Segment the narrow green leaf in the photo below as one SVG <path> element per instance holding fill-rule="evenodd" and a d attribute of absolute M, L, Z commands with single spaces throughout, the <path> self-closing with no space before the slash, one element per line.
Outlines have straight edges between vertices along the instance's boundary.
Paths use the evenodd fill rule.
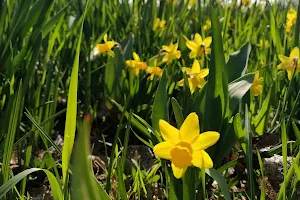
<path fill-rule="evenodd" d="M 168 105 L 167 100 L 168 96 L 167 91 L 167 83 L 166 72 L 164 72 L 160 80 L 160 81 L 156 94 L 155 93 L 155 98 L 153 106 L 151 120 L 152 118 L 152 126 L 154 129 L 155 130 L 159 132 L 159 120 L 161 119 L 167 121 L 169 121 L 168 112 Z"/>
<path fill-rule="evenodd" d="M 23 109 L 23 101 L 24 97 L 22 94 L 22 79 L 19 84 L 18 92 L 13 96 L 10 97 L 8 109 L 6 110 L 6 114 L 4 128 L 5 139 L 4 140 L 4 148 L 2 164 L 1 168 L 1 179 L 2 183 L 4 183 L 9 179 L 10 164 L 15 137 L 18 130 L 21 117 L 20 116 Z"/>
<path fill-rule="evenodd" d="M 297 141 L 299 141 L 300 143 L 300 132 L 296 124 L 294 123 L 296 122 L 292 122 L 292 126 L 294 131 L 295 137 L 296 135 Z"/>
<path fill-rule="evenodd" d="M 42 34 L 41 31 L 35 41 L 32 41 L 32 44 L 34 48 L 32 48 L 33 54 L 32 52 L 32 56 L 30 62 L 28 66 L 28 72 L 25 77 L 23 87 L 23 96 L 25 96 L 25 95 L 30 84 L 29 84 L 31 79 L 35 76 L 33 76 L 34 72 L 34 68 L 36 67 L 36 63 L 40 54 L 40 48 L 42 41 Z"/>
<path fill-rule="evenodd" d="M 261 189 L 260 200 L 265 200 L 265 183 L 264 178 L 265 180 L 264 175 L 264 168 L 262 159 L 260 155 L 259 150 L 257 150 L 257 155 L 259 163 L 261 175 Z"/>
<path fill-rule="evenodd" d="M 182 110 L 179 104 L 175 98 L 173 97 L 172 96 L 171 101 L 172 106 L 176 121 L 178 130 L 181 126 L 184 120 L 183 113 L 182 115 Z"/>
<path fill-rule="evenodd" d="M 196 172 L 194 168 L 190 167 L 189 167 L 185 173 L 185 175 L 183 177 L 183 200 L 196 200 Z"/>
<path fill-rule="evenodd" d="M 285 178 L 284 177 L 284 182 L 281 186 L 278 194 L 277 199 L 280 200 L 286 195 L 285 190 L 286 192 L 286 189 L 291 182 L 292 179 L 294 175 L 295 169 L 294 170 L 294 165 L 291 165 L 291 166 L 288 171 Z M 293 161 L 293 164 L 294 162 L 298 164 L 300 159 L 300 152 L 298 152 L 298 153 Z"/>
<path fill-rule="evenodd" d="M 78 200 L 88 199 L 91 200 L 110 200 L 109 196 L 104 190 L 96 179 L 93 172 L 92 168 L 92 164 L 90 148 L 90 132 L 92 121 L 92 115 L 85 115 L 83 122 L 78 123 L 78 140 L 76 140 L 76 146 L 74 154 L 74 158 L 72 182 L 72 187 L 73 189 L 71 195 L 71 199 Z"/>
<path fill-rule="evenodd" d="M 295 26 L 294 39 L 294 43 L 293 47 L 295 47 L 299 45 L 299 40 L 300 24 L 300 0 L 298 2 L 297 17 Z"/>
<path fill-rule="evenodd" d="M 252 141 L 252 131 L 250 125 L 250 123 L 248 107 L 249 106 L 245 105 L 245 128 L 246 134 L 245 138 L 246 148 L 246 157 L 248 178 L 249 188 L 248 186 L 248 191 L 250 199 L 254 199 L 255 195 L 254 190 L 255 192 L 255 187 L 254 189 L 255 184 L 253 170 L 253 160 Z"/>
<path fill-rule="evenodd" d="M 33 124 L 36 128 L 41 134 L 41 137 L 47 140 L 55 149 L 60 155 L 62 154 L 60 149 L 59 148 L 51 138 L 48 133 L 47 134 L 34 118 L 28 111 L 26 112 L 25 113 L 25 114 L 28 118 Z"/>
<path fill-rule="evenodd" d="M 213 168 L 209 169 L 207 169 L 205 170 L 206 174 L 207 174 L 217 182 L 224 196 L 225 200 L 231 200 L 231 198 L 228 186 L 225 179 L 221 174 L 221 173 L 216 170 Z"/>
<path fill-rule="evenodd" d="M 270 105 L 270 101 L 272 92 L 272 86 L 269 90 L 267 95 L 257 116 L 254 119 L 254 123 L 255 131 L 257 134 L 262 135 L 265 127 L 265 125 L 269 116 Z"/>
<path fill-rule="evenodd" d="M 239 164 L 240 164 L 240 159 L 234 159 L 236 160 L 232 160 L 228 162 L 218 169 L 219 172 L 222 173 L 226 170 Z"/>
<path fill-rule="evenodd" d="M 239 143 L 240 143 L 242 148 L 245 153 L 247 152 L 246 148 L 245 139 L 246 135 L 246 131 L 243 129 L 241 120 L 239 112 L 234 118 L 233 127 L 234 125 L 234 129 L 237 139 L 238 137 Z"/>
<path fill-rule="evenodd" d="M 45 37 L 50 31 L 54 29 L 55 25 L 62 19 L 60 18 L 63 18 L 65 14 L 65 11 L 69 4 L 68 4 L 59 11 L 58 12 L 58 13 L 47 22 L 42 29 L 43 37 L 44 39 Z"/>
<path fill-rule="evenodd" d="M 39 171 L 41 170 L 45 172 L 50 183 L 50 188 L 51 186 L 52 193 L 54 200 L 63 200 L 63 197 L 61 189 L 59 184 L 54 175 L 49 171 L 44 169 L 36 168 L 30 168 L 32 169 L 27 169 L 13 177 L 2 185 L 0 188 L 0 199 L 4 197 L 5 194 L 9 191 L 20 181 L 25 177 L 34 172 Z"/>
<path fill-rule="evenodd" d="M 287 183 L 285 183 L 287 172 L 287 141 L 286 124 L 284 119 L 281 124 L 281 132 L 282 148 L 283 165 L 283 173 L 284 177 L 283 186 L 284 184 L 283 189 L 283 193 L 285 194 L 286 192 L 286 188 L 285 184 Z M 282 195 L 284 200 L 286 199 L 286 195 Z"/>
<path fill-rule="evenodd" d="M 150 125 L 144 120 L 137 115 L 135 114 L 133 114 L 133 116 L 131 120 L 132 125 L 141 131 L 147 138 L 151 138 L 151 135 L 149 131 L 150 129 L 153 133 L 154 131 Z M 110 98 L 109 98 L 111 102 L 115 105 L 116 105 L 120 112 L 125 112 L 124 114 L 127 119 L 129 119 L 129 113 L 123 109 L 125 108 L 123 107 L 115 101 Z"/>
<path fill-rule="evenodd" d="M 66 181 L 67 173 L 71 156 L 75 137 L 76 126 L 77 110 L 77 97 L 78 77 L 79 59 L 81 42 L 82 36 L 83 25 L 84 23 L 85 13 L 84 13 L 80 31 L 79 37 L 77 42 L 76 53 L 72 70 L 68 96 L 68 102 L 67 104 L 66 119 L 64 137 L 64 144 L 62 152 L 62 165 L 63 179 L 63 183 L 67 182 Z M 85 12 L 88 4 L 87 0 L 85 10 Z"/>
<path fill-rule="evenodd" d="M 274 45 L 275 45 L 277 54 L 282 53 L 282 45 L 281 41 L 280 34 L 277 23 L 276 22 L 276 16 L 275 18 L 276 14 L 276 9 L 272 9 L 270 13 L 270 22 L 271 34 Z"/>

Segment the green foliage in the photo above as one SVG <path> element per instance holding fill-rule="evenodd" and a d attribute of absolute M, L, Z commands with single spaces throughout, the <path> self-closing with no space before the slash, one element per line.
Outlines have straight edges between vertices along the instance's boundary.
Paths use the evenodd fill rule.
<path fill-rule="evenodd" d="M 234 1 L 230 4 L 216 1 L 150 0 L 99 0 L 87 1 L 27 0 L 0 1 L 0 125 L 0 199 L 31 199 L 32 184 L 28 177 L 33 174 L 39 177 L 42 170 L 48 179 L 41 184 L 49 184 L 54 199 L 147 199 L 156 197 L 162 199 L 207 199 L 219 196 L 226 199 L 236 198 L 265 199 L 268 191 L 265 182 L 258 188 L 258 180 L 267 178 L 263 162 L 265 156 L 282 155 L 284 180 L 280 187 L 277 199 L 295 199 L 300 178 L 299 159 L 300 134 L 299 130 L 300 102 L 299 73 L 296 69 L 292 79 L 288 80 L 286 71 L 277 71 L 283 54 L 288 57 L 293 48 L 299 46 L 300 2 L 297 6 L 289 2 L 286 6 L 268 2 L 264 5 Z M 169 161 L 152 156 L 153 165 L 146 169 L 141 161 L 129 158 L 130 145 L 145 145 L 152 151 L 155 145 L 163 141 L 159 127 L 159 120 L 163 119 L 179 130 L 184 120 L 191 112 L 196 112 L 200 122 L 200 133 L 207 131 L 217 131 L 220 135 L 219 142 L 206 150 L 213 161 L 213 169 L 188 168 L 182 179 L 175 179 Z M 239 174 L 229 175 L 229 168 L 247 167 L 247 192 L 237 192 L 231 189 L 239 183 Z M 262 139 L 268 134 L 280 135 L 281 144 L 273 144 L 267 152 L 261 152 L 255 141 Z M 105 158 L 101 179 L 94 174 L 92 157 L 99 154 Z M 110 48 L 114 53 L 114 58 L 98 49 L 96 44 L 105 44 L 105 34 L 114 46 Z M 190 73 L 185 68 L 191 68 L 195 58 L 199 61 L 201 70 L 209 70 L 209 75 L 199 78 L 202 72 Z M 197 33 L 201 35 L 202 43 L 197 51 L 197 55 L 193 57 L 188 42 L 198 40 Z M 140 62 L 130 67 L 125 62 L 133 59 L 133 51 L 140 55 Z M 180 56 L 166 48 L 170 43 L 177 44 Z M 218 190 L 210 190 L 214 179 L 218 184 Z M 288 156 L 293 158 L 293 164 L 288 168 Z M 139 67 L 139 75 L 133 74 L 134 67 Z M 256 71 L 263 80 L 258 85 Z M 197 87 L 193 93 L 190 88 L 193 83 Z M 169 62 L 163 62 L 169 56 L 174 58 Z M 260 92 L 256 97 L 253 91 L 258 88 Z M 153 68 L 156 62 L 162 71 Z M 59 139 L 63 135 L 63 146 Z M 298 63 L 298 59 L 294 57 L 293 62 Z M 157 25 L 158 18 L 163 22 Z M 210 35 L 213 43 L 208 42 Z"/>

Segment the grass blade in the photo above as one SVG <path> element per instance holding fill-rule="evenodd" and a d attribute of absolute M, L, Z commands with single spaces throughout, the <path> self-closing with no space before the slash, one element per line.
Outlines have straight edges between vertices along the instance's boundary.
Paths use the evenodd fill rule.
<path fill-rule="evenodd" d="M 45 172 L 47 176 L 50 183 L 51 189 L 52 189 L 52 193 L 54 200 L 63 200 L 62 192 L 59 184 L 54 175 L 49 171 L 44 169 L 36 168 L 30 168 L 32 169 L 27 169 L 13 177 L 2 185 L 0 188 L 0 199 L 4 197 L 6 193 L 10 190 L 20 181 L 25 177 L 34 172 L 39 171 L 41 170 Z"/>
<path fill-rule="evenodd" d="M 217 181 L 218 184 L 221 189 L 221 190 L 223 193 L 225 200 L 231 200 L 231 198 L 228 186 L 225 179 L 221 174 L 221 173 L 216 170 L 213 168 L 209 169 L 207 169 L 205 170 L 206 174 L 207 174 L 212 178 Z"/>
<path fill-rule="evenodd" d="M 77 96 L 78 78 L 79 60 L 81 41 L 82 37 L 83 23 L 84 25 L 85 11 L 83 17 L 83 18 L 80 30 L 79 38 L 77 42 L 76 53 L 72 70 L 68 96 L 68 102 L 67 104 L 66 119 L 64 137 L 64 144 L 62 152 L 62 163 L 63 179 L 63 183 L 65 184 L 71 155 L 74 143 L 76 127 L 77 109 Z M 89 1 L 87 1 L 85 10 L 86 11 L 87 6 Z"/>
<path fill-rule="evenodd" d="M 285 200 L 286 198 L 286 187 L 285 183 L 286 185 L 285 179 L 286 181 L 287 169 L 287 140 L 286 125 L 285 120 L 283 120 L 281 126 L 281 132 L 282 148 L 283 164 L 283 172 L 284 176 L 283 187 L 283 194 L 284 192 L 283 199 Z"/>
<path fill-rule="evenodd" d="M 4 183 L 8 180 L 9 176 L 10 166 L 10 162 L 12 154 L 13 146 L 16 134 L 18 130 L 20 118 L 21 111 L 23 110 L 23 98 L 24 98 L 22 94 L 22 80 L 19 85 L 18 92 L 13 96 L 11 96 L 10 104 L 6 113 L 7 114 L 6 119 L 8 120 L 5 120 L 7 125 L 4 130 L 6 135 L 4 143 L 4 148 L 2 164 L 1 177 L 2 183 Z"/>
<path fill-rule="evenodd" d="M 168 112 L 168 105 L 167 100 L 168 96 L 167 89 L 167 83 L 166 72 L 164 72 L 162 76 L 156 93 L 155 98 L 153 105 L 151 120 L 152 118 L 152 128 L 153 126 L 154 130 L 159 131 L 159 120 L 162 119 L 166 121 L 169 121 Z"/>
<path fill-rule="evenodd" d="M 245 127 L 246 135 L 245 139 L 246 147 L 246 155 L 248 178 L 248 190 L 250 198 L 250 199 L 254 199 L 255 197 L 255 185 L 253 171 L 253 160 L 252 141 L 252 131 L 251 131 L 249 115 L 248 107 L 246 104 L 245 109 Z"/>
<path fill-rule="evenodd" d="M 100 185 L 94 176 L 92 168 L 92 161 L 88 159 L 91 154 L 90 149 L 90 140 L 89 138 L 92 121 L 92 115 L 86 115 L 83 122 L 78 124 L 78 139 L 76 143 L 76 146 L 74 154 L 74 167 L 72 179 L 72 187 L 74 188 L 71 195 L 73 200 L 80 200 L 84 199 L 95 200 L 110 200 L 109 196 L 108 196 L 104 190 Z"/>

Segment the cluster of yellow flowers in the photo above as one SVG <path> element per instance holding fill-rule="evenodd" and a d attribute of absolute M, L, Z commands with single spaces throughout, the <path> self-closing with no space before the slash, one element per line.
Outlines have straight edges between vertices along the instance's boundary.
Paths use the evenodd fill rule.
<path fill-rule="evenodd" d="M 212 37 L 208 37 L 203 40 L 199 33 L 196 33 L 194 39 L 190 40 L 185 37 L 186 41 L 186 45 L 191 51 L 189 57 L 195 60 L 191 68 L 182 67 L 184 68 L 181 70 L 189 76 L 188 81 L 190 90 L 192 94 L 195 92 L 196 88 L 202 88 L 206 82 L 204 78 L 208 75 L 209 71 L 208 69 L 201 70 L 200 64 L 197 58 L 205 56 L 211 52 L 210 46 L 212 41 Z M 137 53 L 133 52 L 133 60 L 127 60 L 126 64 L 136 77 L 139 74 L 140 70 L 143 70 L 150 74 L 149 79 L 153 80 L 154 76 L 162 77 L 163 70 L 158 66 L 157 59 L 155 59 L 152 66 L 148 66 L 146 62 L 142 61 Z M 163 54 L 162 63 L 170 64 L 174 60 L 181 58 L 181 53 L 178 49 L 178 43 L 173 44 L 172 42 L 168 45 L 162 45 L 162 56 Z M 107 41 L 107 33 L 104 36 L 104 43 L 96 45 L 98 53 L 102 54 L 107 52 L 109 56 L 114 56 L 112 49 L 115 45 L 115 41 Z M 161 21 L 158 17 L 153 28 L 155 31 L 158 28 L 163 28 L 166 21 Z M 178 82 L 178 86 L 184 86 L 184 79 Z"/>
<path fill-rule="evenodd" d="M 290 31 L 292 27 L 296 22 L 297 14 L 296 10 L 292 8 L 290 8 L 287 14 L 286 21 L 286 28 L 285 26 L 286 32 L 290 32 Z"/>
<path fill-rule="evenodd" d="M 203 39 L 199 33 L 196 33 L 194 38 L 190 41 L 186 36 L 186 45 L 190 50 L 189 57 L 194 60 L 192 67 L 190 68 L 183 67 L 182 71 L 188 75 L 188 85 L 190 89 L 191 94 L 193 94 L 197 88 L 202 88 L 206 82 L 205 77 L 207 77 L 209 73 L 209 69 L 201 69 L 200 63 L 197 59 L 202 57 L 211 53 L 211 49 L 210 46 L 212 41 L 212 37 L 208 37 Z M 147 79 L 153 80 L 154 76 L 161 77 L 163 73 L 163 69 L 158 66 L 158 61 L 156 58 L 150 67 L 146 62 L 142 61 L 137 53 L 133 52 L 133 60 L 127 60 L 126 64 L 136 77 L 142 69 L 151 75 Z M 178 43 L 171 43 L 168 45 L 162 45 L 162 55 L 164 55 L 161 62 L 165 63 L 170 64 L 173 60 L 181 58 L 181 53 L 178 49 Z M 114 56 L 114 52 L 112 50 L 116 43 L 113 41 L 108 41 L 106 33 L 104 36 L 104 43 L 96 45 L 98 53 L 102 54 L 107 52 L 109 56 Z M 259 72 L 256 72 L 254 80 L 250 90 L 254 96 L 259 96 L 262 92 L 262 84 L 263 78 L 259 78 Z M 278 69 L 287 69 L 289 80 L 291 78 L 293 71 L 291 66 L 287 66 L 287 59 L 292 59 L 280 55 L 280 60 L 286 64 L 278 66 Z M 262 48 L 266 48 L 268 45 L 268 41 L 260 40 L 259 46 Z M 165 26 L 160 24 L 165 24 L 165 22 L 161 23 L 159 17 L 156 24 L 158 24 L 156 28 L 159 27 L 161 28 Z M 184 86 L 184 78 L 177 83 L 178 86 Z M 294 56 L 297 51 L 299 55 L 299 50 L 296 50 L 291 53 L 291 56 Z M 300 68 L 296 69 L 300 70 Z"/>

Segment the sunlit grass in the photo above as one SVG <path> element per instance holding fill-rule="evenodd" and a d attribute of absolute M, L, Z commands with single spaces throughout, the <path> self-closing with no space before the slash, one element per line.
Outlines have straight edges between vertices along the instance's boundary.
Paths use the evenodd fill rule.
<path fill-rule="evenodd" d="M 299 51 L 300 5 L 289 0 L 284 4 L 267 1 L 254 1 L 164 0 L 102 0 L 80 1 L 36 0 L 28 1 L 15 0 L 0 2 L 0 114 L 1 118 L 0 145 L 0 199 L 28 199 L 32 196 L 32 177 L 44 179 L 34 183 L 48 186 L 54 199 L 207 199 L 217 197 L 228 199 L 265 199 L 269 198 L 268 169 L 264 165 L 265 158 L 276 154 L 282 156 L 282 183 L 275 195 L 279 199 L 294 199 L 297 195 L 300 173 L 299 167 L 300 123 L 300 70 Z M 139 160 L 131 159 L 129 150 L 131 145 L 139 145 L 148 149 L 152 156 L 149 168 L 143 166 L 143 156 Z M 257 145 L 269 135 L 277 136 L 280 140 L 270 144 L 267 150 Z M 231 169 L 244 171 L 230 174 Z M 194 138 L 203 138 L 200 142 Z"/>

